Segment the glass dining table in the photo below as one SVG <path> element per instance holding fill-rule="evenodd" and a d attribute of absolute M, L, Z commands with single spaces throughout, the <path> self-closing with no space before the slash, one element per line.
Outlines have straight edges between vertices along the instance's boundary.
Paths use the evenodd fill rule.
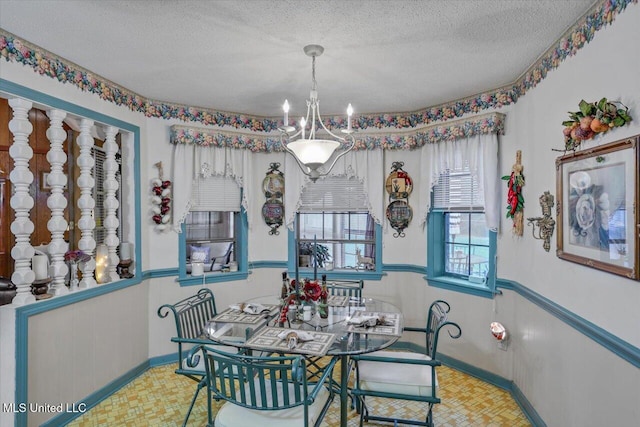
<path fill-rule="evenodd" d="M 204 332 L 207 338 L 218 343 L 252 350 L 281 352 L 294 353 L 299 353 L 306 357 L 321 356 L 339 357 L 341 364 L 339 391 L 340 395 L 340 427 L 347 427 L 349 359 L 352 355 L 368 353 L 388 347 L 399 339 L 403 330 L 403 315 L 397 307 L 387 302 L 370 298 L 330 297 L 326 318 L 321 318 L 319 313 L 312 315 L 310 319 L 295 319 L 283 325 L 279 324 L 282 300 L 274 296 L 266 296 L 252 299 L 246 303 L 258 304 L 266 309 L 257 315 L 238 315 L 238 305 L 234 305 L 218 314 L 206 324 Z M 286 348 L 286 343 L 276 336 L 286 329 L 292 331 L 301 330 L 315 335 L 316 341 L 310 346 L 292 349 Z M 378 320 L 366 324 L 371 319 Z"/>

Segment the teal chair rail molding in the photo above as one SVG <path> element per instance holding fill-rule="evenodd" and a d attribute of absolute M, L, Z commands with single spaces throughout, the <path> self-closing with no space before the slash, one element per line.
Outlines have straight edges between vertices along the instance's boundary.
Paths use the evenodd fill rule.
<path fill-rule="evenodd" d="M 39 302 L 16 309 L 16 355 L 16 394 L 16 402 L 27 402 L 27 387 L 28 321 L 30 316 L 48 311 L 140 283 L 136 278 L 105 285 L 62 297 Z M 636 367 L 640 367 L 640 349 L 626 342 L 563 308 L 516 282 L 508 280 L 499 279 L 497 285 L 501 289 L 515 292 L 542 309 L 552 314 L 562 321 L 614 353 Z M 534 426 L 546 426 L 517 386 L 508 380 L 441 354 L 440 358 L 444 364 L 468 373 L 511 392 L 514 398 L 519 404 Z M 142 364 L 123 376 L 79 402 L 87 404 L 87 408 L 91 408 L 150 367 L 177 362 L 177 353 L 167 355 L 151 358 L 147 364 Z M 142 273 L 145 278 L 159 277 L 166 270 L 153 270 Z M 15 426 L 26 425 L 26 414 L 16 414 Z M 60 417 L 68 415 L 62 414 L 44 425 L 51 426 L 65 424 Z M 399 348 L 409 348 L 413 343 L 396 343 Z M 412 266 L 409 270 L 420 267 Z"/>

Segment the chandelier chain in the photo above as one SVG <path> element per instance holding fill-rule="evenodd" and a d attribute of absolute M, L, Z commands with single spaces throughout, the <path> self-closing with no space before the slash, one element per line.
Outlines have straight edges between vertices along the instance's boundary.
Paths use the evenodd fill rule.
<path fill-rule="evenodd" d="M 317 89 L 317 84 L 316 80 L 315 69 L 316 55 L 313 55 L 312 58 L 312 90 L 316 91 Z"/>

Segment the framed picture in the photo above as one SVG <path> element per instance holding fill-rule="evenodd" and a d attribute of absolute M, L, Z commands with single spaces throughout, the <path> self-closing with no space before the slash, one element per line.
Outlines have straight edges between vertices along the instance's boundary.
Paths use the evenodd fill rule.
<path fill-rule="evenodd" d="M 640 136 L 634 137 L 563 156 L 556 160 L 557 178 L 557 222 L 558 226 L 557 241 L 557 256 L 563 259 L 578 263 L 637 280 L 639 263 L 638 251 L 639 247 L 638 226 L 640 218 L 637 207 L 639 200 L 639 157 L 638 144 Z"/>
<path fill-rule="evenodd" d="M 48 180 L 49 172 L 42 172 L 41 175 L 41 189 L 44 190 L 48 190 L 52 188 L 48 183 Z M 67 185 L 65 184 L 63 188 L 63 189 L 67 189 Z"/>

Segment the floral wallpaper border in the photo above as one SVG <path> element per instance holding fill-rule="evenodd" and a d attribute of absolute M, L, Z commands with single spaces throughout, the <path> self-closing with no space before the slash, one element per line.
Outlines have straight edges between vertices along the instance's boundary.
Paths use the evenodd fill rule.
<path fill-rule="evenodd" d="M 609 24 L 631 3 L 637 4 L 638 0 L 603 0 L 598 3 L 533 64 L 522 77 L 512 84 L 492 91 L 414 112 L 364 114 L 354 120 L 353 127 L 358 130 L 391 128 L 402 129 L 414 128 L 436 122 L 449 120 L 490 109 L 495 109 L 514 103 L 530 89 L 534 87 L 544 79 L 548 72 L 558 67 L 563 60 L 571 56 L 593 39 L 596 31 Z M 245 115 L 182 105 L 147 99 L 54 54 L 22 40 L 0 28 L 0 57 L 9 62 L 17 62 L 32 68 L 36 72 L 75 86 L 84 91 L 96 94 L 102 99 L 127 107 L 133 111 L 142 113 L 146 116 L 168 119 L 178 119 L 183 121 L 246 130 L 254 132 L 273 132 L 279 125 L 279 119 Z M 326 117 L 325 124 L 328 128 L 344 127 L 345 117 Z M 269 146 L 269 138 L 265 138 L 265 145 Z"/>
<path fill-rule="evenodd" d="M 453 140 L 474 135 L 494 133 L 503 134 L 504 128 L 505 114 L 491 113 L 471 118 L 458 120 L 445 124 L 433 125 L 416 130 L 406 131 L 395 134 L 356 134 L 356 141 L 355 150 L 363 150 L 380 148 L 389 150 L 398 149 L 412 149 L 420 147 L 426 144 Z M 206 128 L 200 128 L 178 125 L 173 125 L 170 131 L 170 143 L 175 144 L 193 144 L 201 146 L 243 148 L 255 152 L 276 152 L 285 151 L 278 136 L 271 136 L 253 135 Z"/>

